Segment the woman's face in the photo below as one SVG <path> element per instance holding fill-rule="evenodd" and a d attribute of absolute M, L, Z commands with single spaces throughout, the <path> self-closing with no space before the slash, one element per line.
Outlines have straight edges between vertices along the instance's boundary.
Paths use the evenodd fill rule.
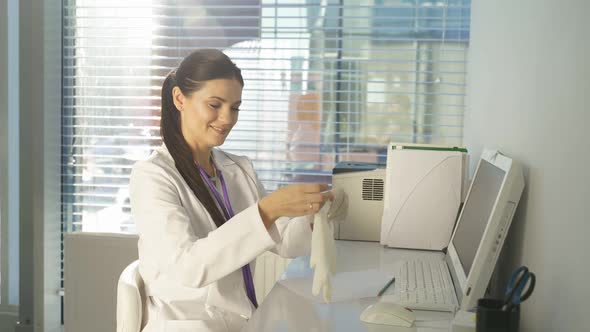
<path fill-rule="evenodd" d="M 173 91 L 174 101 L 177 107 L 180 111 L 181 119 L 181 128 L 183 136 L 191 147 L 200 151 L 206 151 L 216 146 L 222 145 L 231 130 L 238 120 L 239 108 L 241 103 L 242 87 L 238 81 L 234 79 L 215 79 L 207 81 L 201 89 L 192 93 L 191 95 L 185 96 L 181 93 L 179 88 L 175 87 Z"/>

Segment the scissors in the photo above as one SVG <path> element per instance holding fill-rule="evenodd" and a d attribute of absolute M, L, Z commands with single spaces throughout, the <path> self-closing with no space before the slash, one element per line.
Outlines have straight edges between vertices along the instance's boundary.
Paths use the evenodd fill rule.
<path fill-rule="evenodd" d="M 522 302 L 528 299 L 532 293 L 535 287 L 536 278 L 534 273 L 530 272 L 526 266 L 521 266 L 514 270 L 507 285 L 503 309 L 510 312 L 514 307 L 518 306 Z M 525 292 L 525 287 L 527 288 Z"/>

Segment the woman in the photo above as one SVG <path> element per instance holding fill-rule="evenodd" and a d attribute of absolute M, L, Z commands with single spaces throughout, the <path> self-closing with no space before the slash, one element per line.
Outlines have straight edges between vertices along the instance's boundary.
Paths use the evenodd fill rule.
<path fill-rule="evenodd" d="M 225 54 L 216 50 L 198 50 L 186 57 L 175 71 L 169 74 L 162 87 L 161 133 L 164 143 L 147 160 L 139 162 L 133 168 L 130 185 L 132 213 L 139 232 L 139 269 L 144 280 L 148 301 L 144 331 L 236 331 L 242 328 L 257 306 L 252 279 L 255 258 L 269 249 L 286 258 L 309 254 L 311 231 L 308 215 L 316 212 L 333 196 L 326 185 L 302 184 L 286 186 L 266 196 L 249 160 L 214 148 L 222 144 L 237 121 L 244 82 L 239 69 Z"/>

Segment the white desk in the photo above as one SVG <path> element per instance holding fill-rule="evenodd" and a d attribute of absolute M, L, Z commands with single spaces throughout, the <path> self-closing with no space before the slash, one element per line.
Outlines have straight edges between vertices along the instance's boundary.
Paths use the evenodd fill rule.
<path fill-rule="evenodd" d="M 362 322 L 359 318 L 362 311 L 369 305 L 377 302 L 377 297 L 367 298 L 327 304 L 319 303 L 293 292 L 278 281 L 253 316 L 244 330 L 248 332 L 273 331 L 367 331 L 371 332 L 390 331 L 414 331 L 418 332 L 443 331 L 448 331 L 452 317 L 451 313 L 416 311 L 417 321 L 413 327 L 408 328 L 369 324 Z M 397 273 L 400 260 L 420 257 L 422 253 L 418 251 L 385 248 L 377 243 L 346 241 L 336 241 L 337 251 L 337 272 L 349 272 L 375 269 Z M 313 276 L 313 270 L 309 268 L 309 257 L 299 257 L 290 263 L 281 279 L 287 279 Z"/>

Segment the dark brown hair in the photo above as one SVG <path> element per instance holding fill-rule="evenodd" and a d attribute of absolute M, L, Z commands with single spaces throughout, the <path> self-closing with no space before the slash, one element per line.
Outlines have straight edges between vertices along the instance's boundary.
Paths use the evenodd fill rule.
<path fill-rule="evenodd" d="M 213 49 L 199 49 L 186 56 L 179 66 L 168 74 L 162 86 L 161 103 L 161 113 L 160 132 L 163 140 L 172 157 L 179 172 L 198 199 L 204 206 L 218 227 L 224 223 L 225 219 L 217 207 L 213 198 L 209 192 L 195 165 L 190 147 L 182 134 L 180 114 L 173 101 L 172 91 L 175 86 L 179 87 L 183 94 L 188 97 L 194 92 L 202 88 L 206 81 L 217 79 L 236 79 L 243 86 L 244 84 L 240 69 L 221 51 Z"/>

